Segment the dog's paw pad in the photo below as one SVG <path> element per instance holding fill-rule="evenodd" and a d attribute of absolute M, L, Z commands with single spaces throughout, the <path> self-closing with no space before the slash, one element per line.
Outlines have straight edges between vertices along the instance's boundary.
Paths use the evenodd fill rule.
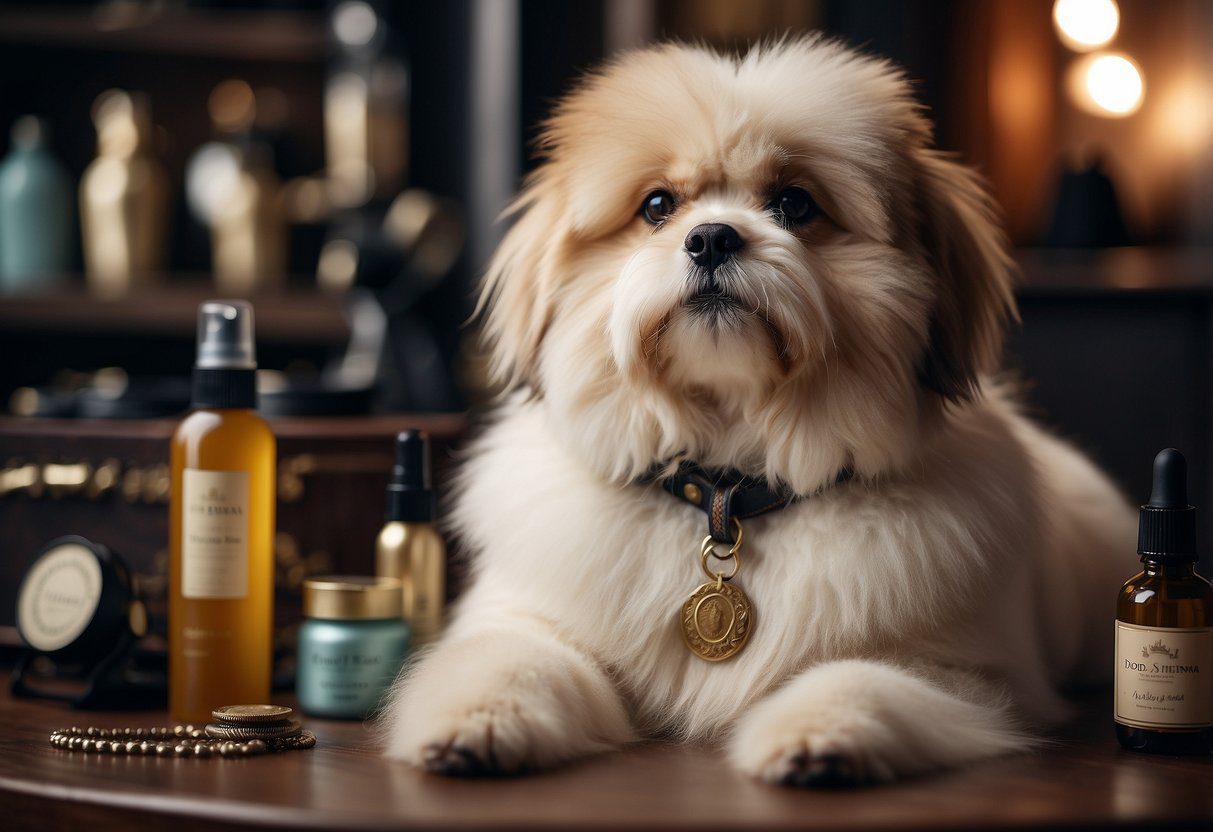
<path fill-rule="evenodd" d="M 496 755 L 493 744 L 493 733 L 490 727 L 485 730 L 480 743 L 470 743 L 457 736 L 443 742 L 431 742 L 423 747 L 421 756 L 423 766 L 428 772 L 445 776 L 466 777 L 494 776 L 503 773 L 503 769 Z"/>
<path fill-rule="evenodd" d="M 859 785 L 865 781 L 855 762 L 842 754 L 830 753 L 814 755 L 806 750 L 787 757 L 782 767 L 784 771 L 779 781 L 782 785 L 800 787 L 843 788 Z"/>
<path fill-rule="evenodd" d="M 449 743 L 434 743 L 425 747 L 423 754 L 423 766 L 428 772 L 445 776 L 464 777 L 473 777 L 490 776 L 502 773 L 490 754 L 486 756 L 465 746 Z"/>

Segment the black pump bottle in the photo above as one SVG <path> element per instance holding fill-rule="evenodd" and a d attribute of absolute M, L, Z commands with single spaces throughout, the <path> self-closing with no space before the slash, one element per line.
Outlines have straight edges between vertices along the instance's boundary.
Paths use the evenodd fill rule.
<path fill-rule="evenodd" d="M 403 616 L 410 626 L 412 646 L 421 646 L 433 640 L 440 634 L 444 619 L 446 576 L 446 548 L 434 525 L 434 497 L 431 485 L 430 450 L 427 436 L 419 431 L 405 430 L 396 437 L 395 461 L 388 484 L 386 522 L 376 541 L 376 575 L 400 579 L 403 584 Z"/>

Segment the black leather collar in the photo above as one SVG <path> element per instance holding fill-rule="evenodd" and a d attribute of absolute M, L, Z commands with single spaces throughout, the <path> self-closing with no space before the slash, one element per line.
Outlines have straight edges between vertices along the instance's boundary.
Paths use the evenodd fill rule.
<path fill-rule="evenodd" d="M 695 506 L 707 514 L 709 533 L 712 538 L 722 543 L 732 544 L 735 540 L 734 520 L 746 519 L 784 508 L 800 499 L 789 486 L 780 483 L 773 487 L 765 481 L 745 476 L 733 471 L 708 471 L 693 463 L 683 461 L 672 474 L 664 475 L 665 467 L 656 469 L 646 480 L 659 483 L 664 490 L 677 498 Z M 850 480 L 852 474 L 849 469 L 843 469 L 835 480 L 834 485 Z"/>

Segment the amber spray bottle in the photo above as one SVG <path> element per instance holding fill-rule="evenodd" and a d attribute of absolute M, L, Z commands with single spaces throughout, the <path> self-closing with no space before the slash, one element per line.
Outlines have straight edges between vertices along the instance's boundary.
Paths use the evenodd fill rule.
<path fill-rule="evenodd" d="M 268 702 L 270 693 L 275 521 L 275 437 L 256 412 L 255 363 L 252 307 L 244 301 L 209 301 L 199 307 L 198 350 L 193 379 L 192 412 L 182 421 L 171 441 L 171 489 L 169 627 L 169 694 L 171 714 L 177 719 L 197 723 L 209 721 L 212 709 L 223 705 Z"/>
<path fill-rule="evenodd" d="M 1164 449 L 1155 458 L 1150 502 L 1141 507 L 1138 549 L 1144 569 L 1124 584 L 1117 601 L 1114 713 L 1118 741 L 1128 750 L 1167 754 L 1207 754 L 1213 751 L 1213 585 L 1194 570 L 1198 559 L 1195 540 L 1195 508 L 1188 504 L 1186 461 L 1177 449 Z"/>
<path fill-rule="evenodd" d="M 387 489 L 386 523 L 379 534 L 376 545 L 376 575 L 401 579 L 403 586 L 403 616 L 410 626 L 412 646 L 422 646 L 434 640 L 442 631 L 445 604 L 446 552 L 444 543 L 434 525 L 434 498 L 431 483 L 429 443 L 425 434 L 409 429 L 396 436 L 395 461 Z"/>

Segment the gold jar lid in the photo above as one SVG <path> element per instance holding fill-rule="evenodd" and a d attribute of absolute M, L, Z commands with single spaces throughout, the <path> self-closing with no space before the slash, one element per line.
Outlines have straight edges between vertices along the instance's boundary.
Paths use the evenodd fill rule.
<path fill-rule="evenodd" d="M 358 619 L 385 619 L 400 618 L 402 614 L 402 583 L 399 579 L 383 577 L 332 575 L 303 580 L 303 612 L 305 617 L 313 618 L 345 620 Z"/>

